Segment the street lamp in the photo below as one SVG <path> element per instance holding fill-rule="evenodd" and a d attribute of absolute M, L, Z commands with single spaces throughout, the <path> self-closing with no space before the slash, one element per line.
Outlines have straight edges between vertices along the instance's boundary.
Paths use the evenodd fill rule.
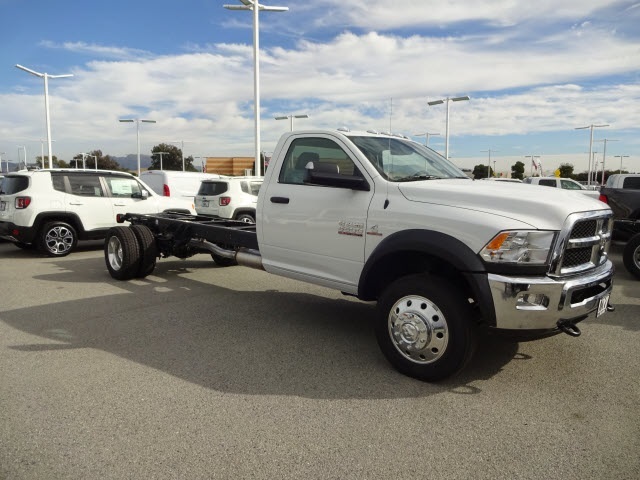
<path fill-rule="evenodd" d="M 182 167 L 182 171 L 185 171 L 184 149 L 184 145 L 185 141 L 183 140 L 175 140 L 177 141 L 172 141 L 168 143 L 181 145 L 181 153 Z"/>
<path fill-rule="evenodd" d="M 5 152 L 0 152 L 0 173 L 2 170 L 2 155 L 4 155 L 7 153 Z M 7 174 L 9 170 L 8 163 L 8 159 L 7 161 Z"/>
<path fill-rule="evenodd" d="M 26 146 L 17 146 L 18 148 L 18 170 L 20 170 L 20 149 L 23 149 L 24 151 L 24 168 L 27 169 L 27 159 Z"/>
<path fill-rule="evenodd" d="M 428 132 L 424 133 L 414 134 L 414 136 L 425 136 L 425 146 L 428 146 L 429 142 L 429 138 L 432 136 L 438 136 L 441 134 L 439 133 L 433 133 Z"/>
<path fill-rule="evenodd" d="M 428 106 L 432 106 L 444 103 L 446 103 L 446 122 L 445 145 L 445 158 L 449 159 L 448 155 L 449 139 L 449 122 L 450 102 L 466 101 L 470 100 L 470 96 L 462 96 L 460 97 L 455 97 L 453 98 L 447 97 L 444 99 L 428 102 Z"/>
<path fill-rule="evenodd" d="M 603 154 L 602 163 L 602 173 L 601 186 L 604 186 L 605 180 L 604 178 L 605 174 L 605 166 L 606 152 L 607 142 L 614 142 L 619 140 L 610 139 L 604 138 L 606 139 L 598 140 L 600 142 L 604 142 Z"/>
<path fill-rule="evenodd" d="M 47 135 L 48 148 L 49 164 L 49 168 L 53 169 L 52 160 L 51 129 L 50 124 L 49 95 L 48 97 L 48 78 L 61 78 L 72 77 L 74 74 L 53 75 L 49 75 L 46 73 L 40 73 L 17 64 L 16 67 L 31 74 L 44 79 L 45 114 Z"/>
<path fill-rule="evenodd" d="M 288 7 L 281 7 L 267 6 L 260 4 L 255 0 L 239 0 L 244 5 L 224 5 L 224 8 L 231 10 L 249 10 L 253 11 L 253 48 L 254 70 L 254 104 L 255 138 L 255 175 L 261 176 L 260 161 L 260 102 L 259 79 L 259 11 L 273 11 L 278 12 L 289 11 Z"/>
<path fill-rule="evenodd" d="M 277 120 L 285 120 L 289 119 L 290 121 L 290 131 L 293 131 L 293 118 L 308 118 L 310 117 L 306 114 L 303 114 L 299 115 L 291 115 L 274 117 L 276 121 Z"/>
<path fill-rule="evenodd" d="M 487 153 L 488 151 L 488 167 L 487 178 L 491 177 L 490 176 L 490 174 L 491 166 L 490 168 L 491 162 L 491 152 L 497 152 L 497 150 L 487 149 L 489 150 L 484 150 L 480 152 Z M 495 160 L 494 162 L 494 177 L 495 175 Z"/>
<path fill-rule="evenodd" d="M 168 154 L 170 152 L 152 152 L 152 156 L 155 155 L 159 155 L 160 157 L 160 169 L 162 172 L 163 168 L 163 162 L 162 157 L 164 154 Z"/>
<path fill-rule="evenodd" d="M 126 123 L 131 123 L 136 122 L 137 150 L 137 173 L 139 178 L 141 170 L 140 163 L 140 145 L 139 130 L 139 126 L 140 122 L 145 123 L 156 123 L 156 120 L 140 119 L 120 119 L 119 122 Z"/>
<path fill-rule="evenodd" d="M 620 158 L 620 166 L 619 173 L 621 173 L 622 169 L 622 164 L 623 158 L 627 158 L 630 156 L 628 155 L 618 155 L 613 157 L 618 158 Z"/>
<path fill-rule="evenodd" d="M 609 124 L 605 124 L 597 125 L 592 124 L 587 126 L 581 127 L 576 127 L 575 130 L 581 129 L 585 129 L 589 128 L 590 130 L 589 158 L 589 165 L 587 185 L 591 185 L 592 163 L 592 157 L 593 135 L 593 128 L 609 127 Z"/>
<path fill-rule="evenodd" d="M 98 157 L 97 155 L 93 155 L 87 154 L 88 157 L 93 157 L 94 159 L 94 169 L 96 170 L 98 169 L 98 165 L 97 163 Z"/>

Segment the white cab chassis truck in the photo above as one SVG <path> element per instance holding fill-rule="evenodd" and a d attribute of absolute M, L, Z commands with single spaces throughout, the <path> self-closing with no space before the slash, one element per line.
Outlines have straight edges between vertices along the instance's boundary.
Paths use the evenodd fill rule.
<path fill-rule="evenodd" d="M 612 211 L 602 202 L 556 189 L 509 184 L 500 185 L 472 180 L 439 154 L 406 138 L 372 132 L 317 130 L 285 133 L 279 140 L 260 190 L 255 225 L 211 217 L 174 214 L 125 214 L 118 219 L 131 225 L 111 228 L 104 243 L 105 261 L 111 276 L 122 281 L 151 274 L 158 258 L 172 256 L 183 258 L 207 251 L 220 266 L 243 265 L 301 281 L 332 288 L 365 301 L 377 301 L 376 338 L 385 357 L 399 372 L 426 381 L 438 381 L 456 373 L 471 359 L 480 328 L 527 339 L 540 338 L 563 332 L 575 337 L 581 335 L 577 323 L 591 315 L 599 316 L 607 311 L 614 269 L 608 255 L 612 225 Z"/>

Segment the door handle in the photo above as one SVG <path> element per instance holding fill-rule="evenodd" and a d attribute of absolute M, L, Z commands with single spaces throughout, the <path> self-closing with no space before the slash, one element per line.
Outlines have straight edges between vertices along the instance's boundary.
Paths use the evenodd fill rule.
<path fill-rule="evenodd" d="M 114 203 L 115 206 L 126 206 L 126 204 L 120 203 Z"/>
<path fill-rule="evenodd" d="M 289 203 L 289 198 L 285 197 L 271 197 L 270 199 L 272 203 L 287 204 Z"/>
<path fill-rule="evenodd" d="M 81 202 L 71 202 L 70 200 L 69 204 L 72 205 L 82 205 L 85 203 Z"/>

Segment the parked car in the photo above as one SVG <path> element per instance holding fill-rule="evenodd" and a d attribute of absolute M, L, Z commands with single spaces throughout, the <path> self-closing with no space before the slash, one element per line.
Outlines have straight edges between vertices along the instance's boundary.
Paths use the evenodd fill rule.
<path fill-rule="evenodd" d="M 574 180 L 568 178 L 552 177 L 528 177 L 524 179 L 523 183 L 534 185 L 546 186 L 564 189 L 578 192 L 596 199 L 599 199 L 599 191 L 589 189 Z"/>
<path fill-rule="evenodd" d="M 7 174 L 3 180 L 0 196 L 0 237 L 10 241 L 22 249 L 36 247 L 46 254 L 58 257 L 67 255 L 76 247 L 78 240 L 100 239 L 104 237 L 109 228 L 117 224 L 117 214 L 173 212 L 196 215 L 193 202 L 180 198 L 165 198 L 154 193 L 151 188 L 129 173 L 100 170 L 56 169 L 47 170 L 20 171 Z"/>
<path fill-rule="evenodd" d="M 159 195 L 167 197 L 179 197 L 186 198 L 192 201 L 199 189 L 202 181 L 206 179 L 217 179 L 222 178 L 221 175 L 208 173 L 164 170 L 149 170 L 141 172 L 140 178 Z"/>
<path fill-rule="evenodd" d="M 198 214 L 212 215 L 228 219 L 233 219 L 249 223 L 255 223 L 258 192 L 263 182 L 263 177 L 230 177 L 225 179 L 209 180 L 203 180 L 195 199 L 195 208 Z"/>

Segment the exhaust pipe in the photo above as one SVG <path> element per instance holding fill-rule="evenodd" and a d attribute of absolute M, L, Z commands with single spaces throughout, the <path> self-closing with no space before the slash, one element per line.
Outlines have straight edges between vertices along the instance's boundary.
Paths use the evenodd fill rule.
<path fill-rule="evenodd" d="M 233 259 L 240 265 L 255 269 L 264 270 L 261 256 L 258 250 L 246 248 L 240 248 L 238 251 L 225 249 L 213 243 L 200 239 L 192 239 L 189 243 L 190 246 L 205 250 L 211 253 L 224 258 Z"/>

